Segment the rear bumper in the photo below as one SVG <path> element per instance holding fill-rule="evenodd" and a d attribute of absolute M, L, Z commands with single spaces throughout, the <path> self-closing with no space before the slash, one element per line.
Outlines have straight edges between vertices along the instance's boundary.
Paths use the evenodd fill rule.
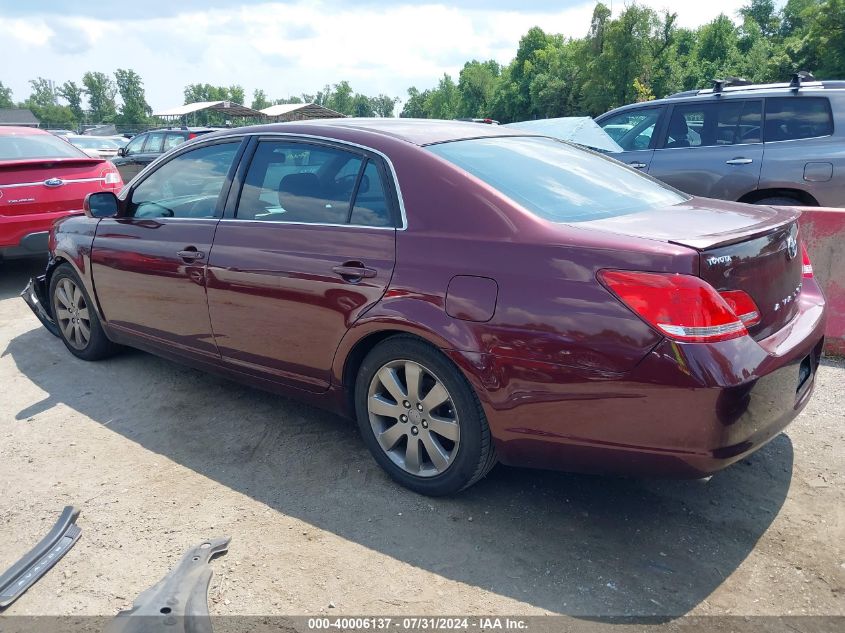
<path fill-rule="evenodd" d="M 48 240 L 49 232 L 56 220 L 60 219 L 69 215 L 78 214 L 78 211 L 29 214 L 18 216 L 0 216 L 0 256 L 7 258 L 45 255 L 48 251 Z"/>
<path fill-rule="evenodd" d="M 824 342 L 825 302 L 814 283 L 801 294 L 799 313 L 788 326 L 759 343 L 748 337 L 712 344 L 679 344 L 664 339 L 629 375 L 601 375 L 555 365 L 530 363 L 492 356 L 465 357 L 459 361 L 479 390 L 501 461 L 513 465 L 574 471 L 680 477 L 700 477 L 712 474 L 749 455 L 779 434 L 803 410 L 812 394 L 816 370 Z"/>

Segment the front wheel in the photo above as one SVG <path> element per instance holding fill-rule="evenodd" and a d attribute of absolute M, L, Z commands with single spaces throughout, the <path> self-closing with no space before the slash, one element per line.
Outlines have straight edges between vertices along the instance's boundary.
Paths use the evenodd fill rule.
<path fill-rule="evenodd" d="M 81 281 L 72 267 L 66 263 L 59 266 L 53 273 L 50 280 L 50 297 L 53 317 L 58 327 L 61 339 L 70 352 L 81 359 L 93 361 L 109 357 L 119 350 L 119 346 L 109 340 L 103 330 L 94 307 Z"/>
<path fill-rule="evenodd" d="M 495 463 L 495 452 L 484 412 L 474 391 L 455 365 L 429 344 L 412 337 L 398 336 L 385 340 L 368 354 L 361 366 L 355 388 L 355 401 L 358 424 L 365 442 L 376 460 L 395 481 L 421 494 L 436 496 L 451 494 L 470 486 L 487 474 Z"/>

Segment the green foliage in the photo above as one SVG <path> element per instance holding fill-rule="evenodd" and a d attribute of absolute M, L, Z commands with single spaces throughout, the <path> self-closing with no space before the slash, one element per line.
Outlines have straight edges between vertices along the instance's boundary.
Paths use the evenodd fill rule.
<path fill-rule="evenodd" d="M 12 98 L 12 90 L 4 85 L 1 81 L 0 83 L 0 108 L 13 108 L 15 104 Z"/>
<path fill-rule="evenodd" d="M 262 90 L 256 89 L 253 94 L 253 99 L 252 103 L 250 107 L 256 110 L 262 110 L 267 108 L 271 106 L 271 102 L 267 98 L 266 93 Z"/>
<path fill-rule="evenodd" d="M 117 112 L 115 100 L 117 93 L 117 87 L 110 77 L 103 72 L 89 72 L 84 73 L 82 80 L 85 95 L 87 96 L 92 122 L 105 123 L 114 122 Z"/>
<path fill-rule="evenodd" d="M 677 28 L 677 15 L 668 11 L 660 13 L 637 3 L 628 4 L 614 19 L 609 8 L 600 1 L 595 7 L 587 35 L 579 39 L 567 39 L 533 26 L 521 39 L 514 59 L 503 68 L 494 62 L 467 61 L 459 76 L 457 86 L 446 76 L 436 87 L 424 91 L 410 87 L 401 116 L 416 117 L 491 117 L 506 122 L 537 118 L 591 114 L 595 116 L 620 105 L 667 95 L 680 90 L 708 87 L 713 79 L 736 76 L 763 83 L 789 81 L 791 73 L 803 68 L 814 72 L 817 78 L 845 79 L 845 0 L 788 0 L 780 11 L 772 0 L 752 0 L 739 11 L 740 27 L 724 14 L 696 29 Z"/>
<path fill-rule="evenodd" d="M 120 113 L 116 118 L 116 123 L 136 125 L 148 122 L 152 112 L 151 108 L 145 98 L 145 92 L 142 79 L 133 69 L 117 69 L 115 73 L 116 85 L 122 101 L 120 108 Z"/>
<path fill-rule="evenodd" d="M 85 116 L 82 106 L 83 88 L 72 81 L 66 81 L 56 90 L 59 96 L 68 102 L 68 106 L 76 119 L 80 123 L 84 122 Z"/>

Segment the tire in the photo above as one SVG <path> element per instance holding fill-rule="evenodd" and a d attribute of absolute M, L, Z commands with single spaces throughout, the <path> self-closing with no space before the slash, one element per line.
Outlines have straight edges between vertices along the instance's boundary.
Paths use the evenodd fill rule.
<path fill-rule="evenodd" d="M 487 420 L 476 393 L 458 368 L 436 348 L 415 337 L 400 335 L 385 340 L 368 353 L 359 370 L 355 385 L 354 398 L 357 421 L 363 439 L 376 461 L 396 482 L 420 494 L 438 496 L 453 494 L 472 485 L 485 476 L 496 463 L 496 455 Z"/>
<path fill-rule="evenodd" d="M 768 197 L 754 202 L 753 204 L 758 205 L 781 206 L 804 206 L 802 202 L 793 198 L 782 196 L 775 196 L 771 197 Z"/>
<path fill-rule="evenodd" d="M 67 348 L 73 355 L 84 360 L 93 361 L 104 359 L 114 355 L 121 347 L 106 338 L 95 309 L 85 288 L 75 271 L 68 263 L 57 266 L 50 279 L 50 303 L 55 322 L 58 326 L 60 337 Z"/>

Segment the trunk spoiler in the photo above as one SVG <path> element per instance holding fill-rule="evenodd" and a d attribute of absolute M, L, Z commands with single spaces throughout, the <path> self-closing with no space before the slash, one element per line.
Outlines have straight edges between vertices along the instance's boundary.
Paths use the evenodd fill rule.
<path fill-rule="evenodd" d="M 10 160 L 3 161 L 0 165 L 0 171 L 10 171 L 21 168 L 43 168 L 57 166 L 76 166 L 93 165 L 106 162 L 106 159 L 84 156 L 78 157 L 50 157 Z"/>

